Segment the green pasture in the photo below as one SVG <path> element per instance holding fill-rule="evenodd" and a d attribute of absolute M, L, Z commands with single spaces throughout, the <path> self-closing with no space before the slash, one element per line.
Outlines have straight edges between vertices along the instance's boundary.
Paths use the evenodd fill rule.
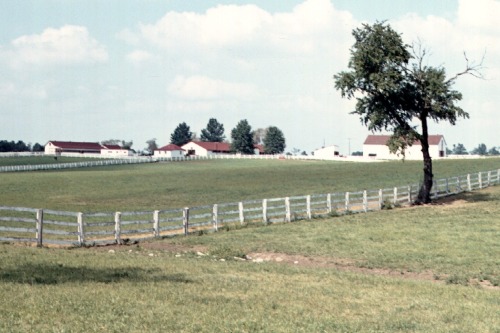
<path fill-rule="evenodd" d="M 500 185 L 483 190 L 464 194 L 437 204 L 289 223 L 256 228 L 251 227 L 205 235 L 164 239 L 127 246 L 71 249 L 37 248 L 11 244 L 0 244 L 0 326 L 0 332 L 382 332 L 460 332 L 491 333 L 500 331 L 500 241 Z M 246 255 L 258 257 L 259 253 L 293 260 L 255 262 L 241 259 Z"/>
<path fill-rule="evenodd" d="M 390 188 L 419 182 L 422 177 L 422 161 L 400 161 L 373 163 L 359 163 L 319 161 L 267 160 L 206 160 L 202 161 L 172 162 L 51 171 L 8 173 L 0 173 L 0 205 L 88 212 L 105 211 L 123 211 L 146 210 L 191 207 L 201 205 L 300 195 L 355 191 L 366 189 Z M 500 159 L 480 159 L 476 160 L 440 160 L 434 162 L 434 173 L 436 178 L 451 177 L 480 171 L 495 170 L 500 167 Z"/>

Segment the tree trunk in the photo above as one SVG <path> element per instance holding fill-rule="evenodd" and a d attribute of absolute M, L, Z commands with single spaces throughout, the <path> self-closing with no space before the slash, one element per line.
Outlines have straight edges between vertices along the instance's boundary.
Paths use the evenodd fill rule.
<path fill-rule="evenodd" d="M 424 177 L 423 182 L 420 188 L 415 204 L 426 204 L 431 202 L 431 191 L 433 184 L 432 159 L 429 152 L 428 131 L 426 113 L 421 119 L 422 125 L 422 136 L 420 140 L 421 144 L 423 157 L 424 167 L 423 169 L 424 173 Z"/>

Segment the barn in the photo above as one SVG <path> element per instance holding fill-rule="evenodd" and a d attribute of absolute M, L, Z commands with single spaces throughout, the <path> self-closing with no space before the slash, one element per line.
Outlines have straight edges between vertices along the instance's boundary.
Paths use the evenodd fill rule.
<path fill-rule="evenodd" d="M 45 154 L 51 155 L 70 154 L 78 154 L 82 155 L 86 154 L 101 155 L 109 157 L 119 157 L 130 156 L 131 154 L 128 149 L 124 149 L 117 145 L 105 145 L 95 142 L 83 142 L 61 141 L 50 141 L 45 145 L 44 150 Z"/>
<path fill-rule="evenodd" d="M 174 144 L 168 144 L 154 151 L 154 157 L 163 158 L 163 157 L 168 158 L 173 158 L 184 157 L 186 151 L 182 148 Z"/>
<path fill-rule="evenodd" d="M 388 135 L 368 135 L 363 144 L 363 156 L 367 158 L 384 159 L 401 159 L 402 156 L 390 153 L 387 143 L 391 136 Z M 432 158 L 441 158 L 446 157 L 446 142 L 443 135 L 429 135 L 429 152 Z M 422 159 L 421 144 L 417 139 L 412 146 L 407 148 L 405 152 L 405 159 L 412 160 L 418 160 Z"/>
<path fill-rule="evenodd" d="M 182 146 L 188 156 L 207 156 L 219 154 L 231 154 L 231 146 L 229 143 L 221 142 L 212 142 L 196 141 L 192 141 Z M 254 152 L 256 155 L 263 154 L 264 149 L 262 145 L 254 145 Z"/>

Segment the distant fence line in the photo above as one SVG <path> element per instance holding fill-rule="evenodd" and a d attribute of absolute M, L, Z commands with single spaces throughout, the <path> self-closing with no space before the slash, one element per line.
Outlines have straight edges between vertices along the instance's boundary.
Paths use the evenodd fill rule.
<path fill-rule="evenodd" d="M 280 223 L 353 213 L 373 211 L 396 206 L 412 204 L 419 190 L 418 184 L 385 189 L 311 195 L 245 201 L 165 210 L 93 213 L 72 212 L 18 207 L 0 206 L 0 241 L 34 243 L 40 246 L 47 244 L 78 246 L 86 246 L 110 244 L 120 244 L 147 239 L 213 231 L 236 225 Z M 434 199 L 500 184 L 500 168 L 499 170 L 483 172 L 461 176 L 435 180 L 431 197 Z"/>

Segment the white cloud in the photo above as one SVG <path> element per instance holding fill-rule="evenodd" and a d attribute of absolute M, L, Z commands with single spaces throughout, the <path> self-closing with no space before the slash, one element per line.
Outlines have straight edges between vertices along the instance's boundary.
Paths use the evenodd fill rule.
<path fill-rule="evenodd" d="M 33 65 L 48 65 L 67 64 L 86 63 L 105 62 L 108 58 L 108 54 L 104 46 L 90 36 L 87 27 L 67 25 L 58 29 L 50 28 L 45 29 L 41 34 L 27 35 L 22 36 L 15 39 L 11 42 L 11 46 L 7 52 L 8 59 L 12 65 L 32 64 Z"/>
<path fill-rule="evenodd" d="M 142 50 L 135 50 L 127 55 L 126 58 L 129 62 L 136 64 L 138 64 L 149 61 L 153 59 L 153 55 L 150 53 L 146 51 Z"/>
<path fill-rule="evenodd" d="M 193 100 L 211 100 L 225 98 L 248 98 L 253 96 L 257 93 L 255 88 L 252 85 L 241 83 L 228 82 L 203 76 L 195 76 L 187 77 L 179 76 L 168 86 L 168 92 L 171 94 L 184 99 Z"/>
<path fill-rule="evenodd" d="M 328 36 L 349 34 L 352 27 L 353 19 L 349 13 L 335 10 L 330 0 L 307 0 L 293 8 L 293 12 L 271 14 L 254 5 L 222 5 L 212 8 L 201 14 L 189 12 L 169 12 L 162 18 L 154 24 L 142 24 L 139 28 L 141 34 L 146 41 L 172 52 L 179 50 L 194 49 L 217 50 L 239 48 L 250 51 L 250 54 L 260 53 L 267 53 L 278 50 L 296 53 L 311 53 L 326 45 L 331 49 L 336 42 L 335 38 L 323 38 Z"/>

